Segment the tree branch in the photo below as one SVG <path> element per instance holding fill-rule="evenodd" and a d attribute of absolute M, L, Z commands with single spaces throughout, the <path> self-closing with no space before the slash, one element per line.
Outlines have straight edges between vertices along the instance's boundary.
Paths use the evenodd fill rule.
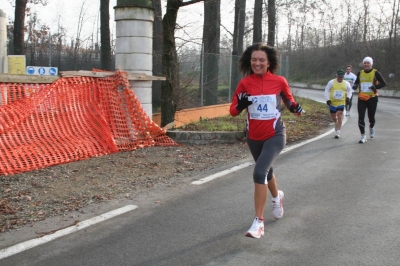
<path fill-rule="evenodd" d="M 233 36 L 233 33 L 226 28 L 222 23 L 221 26 L 226 32 L 232 36 Z"/>
<path fill-rule="evenodd" d="M 181 7 L 184 6 L 185 6 L 196 3 L 205 1 L 203 0 L 193 0 L 186 2 L 182 2 Z"/>

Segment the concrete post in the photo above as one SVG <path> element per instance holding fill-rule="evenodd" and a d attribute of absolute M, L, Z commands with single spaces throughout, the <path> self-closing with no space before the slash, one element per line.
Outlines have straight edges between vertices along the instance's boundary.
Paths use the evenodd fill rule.
<path fill-rule="evenodd" d="M 7 55 L 7 36 L 6 19 L 6 15 L 0 8 L 0 73 L 7 73 L 6 61 Z"/>
<path fill-rule="evenodd" d="M 115 65 L 116 69 L 120 68 L 123 70 L 134 73 L 143 73 L 152 76 L 152 43 L 153 29 L 154 13 L 152 0 L 117 0 L 117 6 L 114 7 L 115 11 L 116 31 L 116 54 Z M 130 81 L 130 85 L 141 103 L 148 116 L 152 119 L 152 81 Z"/>

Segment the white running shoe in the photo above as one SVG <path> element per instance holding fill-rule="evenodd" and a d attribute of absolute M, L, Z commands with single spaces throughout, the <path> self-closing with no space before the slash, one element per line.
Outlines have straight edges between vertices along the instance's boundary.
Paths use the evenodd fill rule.
<path fill-rule="evenodd" d="M 359 142 L 359 143 L 363 143 L 367 142 L 367 139 L 365 134 L 364 133 L 361 137 L 361 138 Z"/>
<path fill-rule="evenodd" d="M 261 222 L 257 216 L 253 221 L 253 223 L 249 230 L 247 232 L 245 236 L 255 238 L 259 238 L 264 235 L 264 223 L 262 220 Z"/>
<path fill-rule="evenodd" d="M 340 132 L 338 129 L 336 132 L 335 138 L 338 139 L 340 138 Z"/>
<path fill-rule="evenodd" d="M 374 128 L 370 128 L 370 138 L 374 138 L 375 134 Z"/>
<path fill-rule="evenodd" d="M 278 193 L 279 197 L 279 201 L 276 201 L 276 202 L 272 200 L 273 207 L 273 211 L 272 211 L 275 218 L 276 219 L 280 219 L 283 215 L 284 211 L 283 206 L 284 192 L 279 190 Z"/>

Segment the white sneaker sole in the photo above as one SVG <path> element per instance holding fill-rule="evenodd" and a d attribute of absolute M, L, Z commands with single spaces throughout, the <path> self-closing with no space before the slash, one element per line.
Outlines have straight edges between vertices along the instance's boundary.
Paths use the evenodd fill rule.
<path fill-rule="evenodd" d="M 260 239 L 259 238 L 264 235 L 264 230 L 262 230 L 260 234 L 253 233 L 251 232 L 247 232 L 245 236 L 248 237 Z"/>
<path fill-rule="evenodd" d="M 284 213 L 283 203 L 284 195 L 283 191 L 279 191 L 281 192 L 280 197 L 282 207 L 282 211 L 280 217 L 276 217 L 274 213 L 273 214 L 274 218 L 277 220 L 282 218 Z"/>

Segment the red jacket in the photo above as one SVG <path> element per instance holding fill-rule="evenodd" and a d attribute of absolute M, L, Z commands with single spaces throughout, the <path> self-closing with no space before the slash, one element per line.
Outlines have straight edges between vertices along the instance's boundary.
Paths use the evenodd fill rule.
<path fill-rule="evenodd" d="M 240 113 L 236 108 L 238 101 L 237 95 L 244 91 L 251 96 L 250 98 L 253 102 L 247 109 L 247 124 L 246 122 L 247 138 L 254 140 L 265 140 L 275 135 L 286 135 L 286 130 L 285 125 L 281 119 L 282 101 L 288 108 L 292 105 L 295 107 L 296 103 L 291 93 L 289 85 L 284 77 L 273 74 L 268 71 L 263 76 L 252 74 L 242 79 L 239 84 L 233 96 L 230 108 L 230 113 L 232 116 L 236 116 Z"/>

